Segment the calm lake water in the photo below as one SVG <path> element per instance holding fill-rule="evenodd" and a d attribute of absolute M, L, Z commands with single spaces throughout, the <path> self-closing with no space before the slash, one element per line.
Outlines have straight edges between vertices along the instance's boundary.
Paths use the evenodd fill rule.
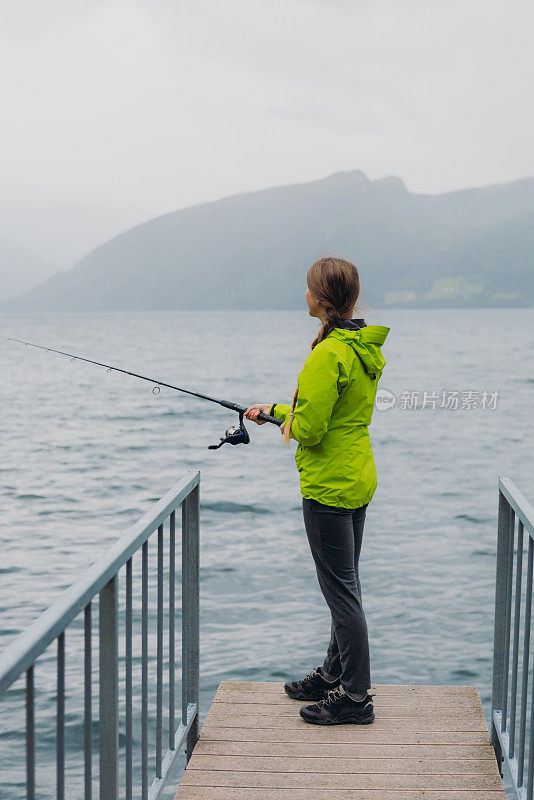
<path fill-rule="evenodd" d="M 250 425 L 252 445 L 208 451 L 235 417 L 220 407 L 165 389 L 153 396 L 149 383 L 6 341 L 8 336 L 35 341 L 241 403 L 289 401 L 316 326 L 305 312 L 1 314 L 0 360 L 2 379 L 0 490 L 2 498 L 1 538 L 0 631 L 2 649 L 189 469 L 201 470 L 201 698 L 203 719 L 220 680 L 281 680 L 298 678 L 323 661 L 331 620 L 319 589 L 302 522 L 298 477 L 292 456 L 275 427 Z M 396 395 L 394 408 L 375 412 L 371 434 L 379 476 L 379 486 L 368 511 L 361 562 L 361 582 L 370 635 L 373 683 L 476 684 L 487 714 L 490 700 L 498 475 L 509 475 L 532 502 L 534 495 L 532 428 L 534 405 L 534 309 L 378 310 L 366 315 L 367 321 L 392 327 L 383 350 L 388 362 L 379 386 Z M 50 649 L 36 667 L 39 798 L 54 797 L 55 709 L 54 648 Z M 1 798 L 23 797 L 21 715 L 23 688 L 21 681 L 3 700 L 0 726 Z M 81 764 L 77 755 L 83 736 L 78 690 L 82 641 L 79 626 L 67 635 L 67 797 L 80 796 Z M 458 392 L 458 408 L 440 407 L 443 392 Z"/>

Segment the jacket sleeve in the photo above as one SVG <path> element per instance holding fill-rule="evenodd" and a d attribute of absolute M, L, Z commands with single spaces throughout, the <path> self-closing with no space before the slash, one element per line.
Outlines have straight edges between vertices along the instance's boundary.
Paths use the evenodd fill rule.
<path fill-rule="evenodd" d="M 309 355 L 298 377 L 298 397 L 290 432 L 291 437 L 305 446 L 314 446 L 320 442 L 327 430 L 333 408 L 339 396 L 338 382 L 340 377 L 340 367 L 338 355 L 328 348 L 316 346 Z M 277 404 L 274 410 L 277 417 L 283 417 L 287 422 L 291 406 Z"/>
<path fill-rule="evenodd" d="M 287 404 L 280 404 L 278 403 L 274 405 L 273 416 L 279 419 L 285 419 L 291 410 L 291 406 Z"/>

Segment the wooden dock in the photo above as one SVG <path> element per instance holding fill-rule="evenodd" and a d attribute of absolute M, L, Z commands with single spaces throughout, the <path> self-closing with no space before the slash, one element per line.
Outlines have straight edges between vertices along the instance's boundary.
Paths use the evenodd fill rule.
<path fill-rule="evenodd" d="M 290 700 L 279 682 L 238 682 L 222 681 L 202 727 L 199 739 L 180 783 L 174 800 L 506 800 L 477 689 L 471 686 L 378 685 L 372 688 L 376 719 L 370 726 L 342 725 L 327 727 L 306 724 L 297 713 L 303 701 Z"/>

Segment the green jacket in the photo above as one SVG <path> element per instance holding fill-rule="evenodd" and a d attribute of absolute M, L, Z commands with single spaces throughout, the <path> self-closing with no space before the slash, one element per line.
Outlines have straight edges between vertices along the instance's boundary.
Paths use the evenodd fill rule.
<path fill-rule="evenodd" d="M 300 478 L 302 497 L 314 499 L 323 504 L 347 508 L 358 508 L 371 500 L 377 485 L 377 476 L 368 428 L 371 421 L 378 381 L 386 363 L 380 349 L 390 329 L 379 325 L 357 328 L 358 321 L 346 320 L 346 327 L 337 327 L 310 352 L 298 377 L 298 397 L 291 428 L 291 437 L 298 442 L 295 459 Z M 277 417 L 287 420 L 291 407 L 285 404 L 276 404 L 272 412 Z"/>

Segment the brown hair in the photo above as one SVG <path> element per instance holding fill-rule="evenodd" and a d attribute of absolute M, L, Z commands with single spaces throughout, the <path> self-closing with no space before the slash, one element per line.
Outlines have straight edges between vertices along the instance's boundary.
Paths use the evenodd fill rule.
<path fill-rule="evenodd" d="M 325 319 L 317 335 L 310 345 L 312 350 L 331 333 L 341 320 L 348 317 L 352 312 L 358 299 L 360 291 L 359 275 L 356 266 L 349 261 L 338 257 L 325 257 L 314 262 L 307 272 L 307 282 L 310 293 L 323 307 L 325 311 Z M 284 443 L 289 447 L 291 424 L 298 396 L 298 386 L 294 394 L 289 418 L 284 430 Z"/>

